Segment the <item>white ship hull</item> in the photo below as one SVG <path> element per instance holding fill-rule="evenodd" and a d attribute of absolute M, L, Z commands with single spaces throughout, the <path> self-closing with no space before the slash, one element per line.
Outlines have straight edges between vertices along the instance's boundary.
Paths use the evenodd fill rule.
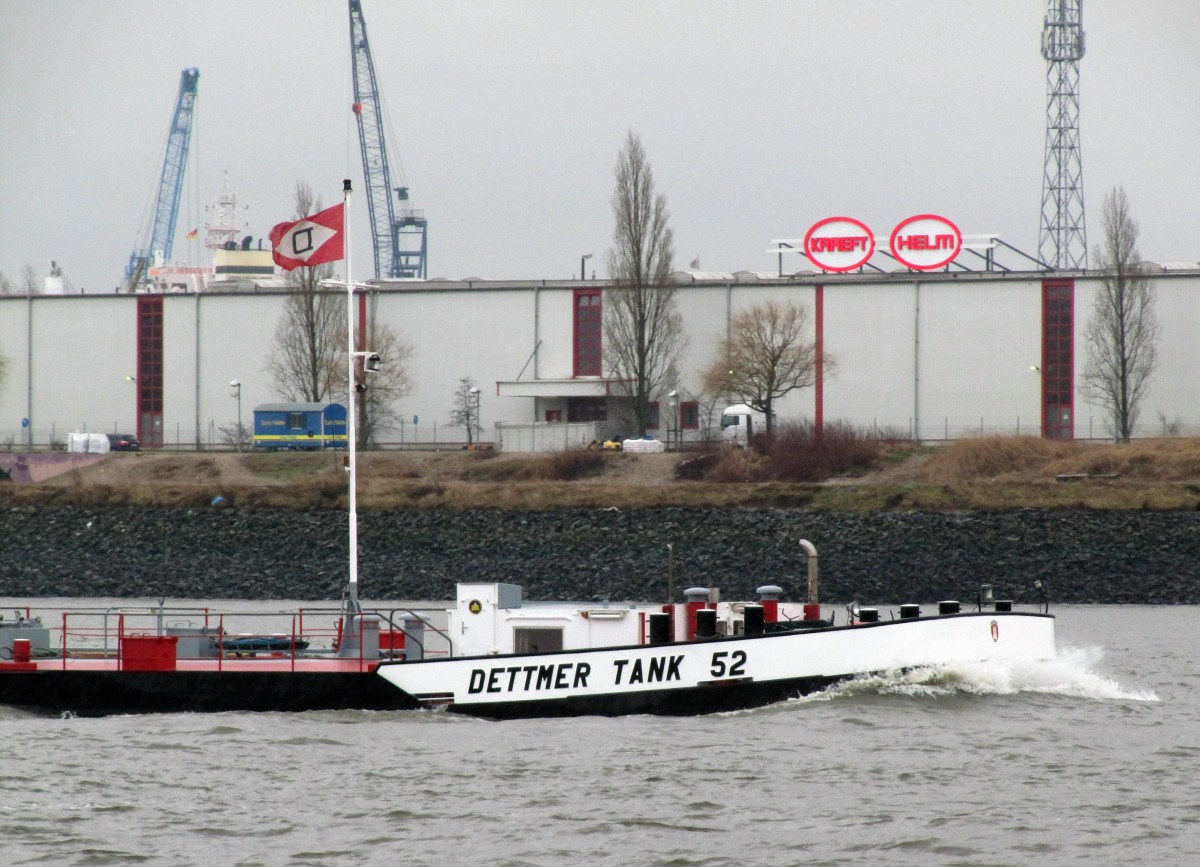
<path fill-rule="evenodd" d="M 492 718 L 627 714 L 631 713 L 694 714 L 758 706 L 813 692 L 836 682 L 865 674 L 962 663 L 1000 661 L 1012 663 L 1052 659 L 1056 654 L 1054 620 L 1050 615 L 1018 612 L 979 612 L 800 630 L 749 637 L 717 638 L 677 643 L 573 650 L 555 653 L 510 654 L 381 664 L 379 674 L 422 706 L 442 707 L 450 711 Z"/>

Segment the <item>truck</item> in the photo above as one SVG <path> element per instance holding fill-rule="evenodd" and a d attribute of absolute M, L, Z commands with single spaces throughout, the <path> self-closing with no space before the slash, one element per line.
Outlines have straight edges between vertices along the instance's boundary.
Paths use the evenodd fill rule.
<path fill-rule="evenodd" d="M 756 432 L 764 432 L 766 428 L 766 419 L 763 413 L 753 409 L 745 403 L 730 405 L 723 410 L 720 423 L 722 443 L 743 448 L 750 444 Z"/>

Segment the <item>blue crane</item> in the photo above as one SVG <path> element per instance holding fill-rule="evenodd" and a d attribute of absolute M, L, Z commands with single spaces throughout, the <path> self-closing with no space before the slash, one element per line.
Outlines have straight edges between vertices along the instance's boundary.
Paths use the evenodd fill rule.
<path fill-rule="evenodd" d="M 423 211 L 402 207 L 398 209 L 392 198 L 393 190 L 401 204 L 409 200 L 409 188 L 404 185 L 393 187 L 387 156 L 380 97 L 360 0 L 349 0 L 350 33 L 354 82 L 354 110 L 357 120 L 373 240 L 375 272 L 376 277 L 393 277 L 426 278 L 427 224 Z"/>
<path fill-rule="evenodd" d="M 199 76 L 198 68 L 187 68 L 182 71 L 177 101 L 170 129 L 158 192 L 154 223 L 148 245 L 132 251 L 125 275 L 127 292 L 135 291 L 144 278 L 146 272 L 156 257 L 166 260 L 171 255 L 178 211 L 178 207 L 186 163 Z"/>

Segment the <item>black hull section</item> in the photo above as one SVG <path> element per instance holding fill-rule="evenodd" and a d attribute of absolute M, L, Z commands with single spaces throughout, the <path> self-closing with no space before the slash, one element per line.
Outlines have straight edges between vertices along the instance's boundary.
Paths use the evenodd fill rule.
<path fill-rule="evenodd" d="M 618 693 L 593 696 L 578 696 L 544 700 L 462 704 L 453 704 L 445 708 L 450 712 L 497 720 L 582 716 L 620 716 L 638 714 L 650 714 L 670 716 L 688 716 L 751 709 L 820 691 L 836 683 L 850 679 L 855 675 L 800 678 L 757 683 L 749 680 L 712 683 L 689 688 Z"/>
<path fill-rule="evenodd" d="M 71 713 L 83 717 L 98 717 L 112 714 L 250 712 L 298 712 L 320 710 L 401 710 L 417 708 L 417 703 L 373 672 L 195 672 L 61 671 L 46 670 L 35 672 L 0 672 L 0 704 L 55 714 Z"/>
<path fill-rule="evenodd" d="M 150 713 L 295 712 L 326 710 L 409 710 L 425 706 L 373 673 L 40 671 L 0 673 L 0 704 L 57 715 L 69 713 L 81 717 Z M 850 676 L 795 679 L 765 683 L 737 681 L 703 685 L 687 689 L 659 690 L 529 701 L 449 705 L 448 711 L 493 720 L 582 716 L 619 716 L 637 714 L 684 716 L 749 709 L 819 691 Z"/>

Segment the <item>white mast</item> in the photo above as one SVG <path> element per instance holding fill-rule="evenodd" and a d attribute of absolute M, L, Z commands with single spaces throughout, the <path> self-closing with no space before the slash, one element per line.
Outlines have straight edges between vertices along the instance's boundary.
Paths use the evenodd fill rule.
<path fill-rule="evenodd" d="M 346 590 L 345 608 L 348 615 L 361 613 L 358 595 L 358 529 L 357 523 L 356 408 L 357 393 L 366 387 L 356 382 L 357 359 L 362 358 L 364 373 L 378 371 L 380 364 L 379 354 L 366 351 L 356 351 L 354 303 L 355 288 L 369 289 L 368 285 L 357 286 L 352 279 L 350 201 L 352 190 L 352 181 L 346 178 L 343 182 L 343 258 L 345 262 L 346 278 L 344 284 L 339 281 L 323 281 L 322 285 L 328 287 L 345 285 L 347 295 L 347 387 L 348 391 L 346 427 L 347 445 L 346 469 L 348 474 L 349 574 Z"/>
<path fill-rule="evenodd" d="M 350 614 L 360 611 L 357 590 L 358 543 L 356 499 L 357 486 L 356 477 L 356 380 L 355 375 L 356 357 L 355 346 L 354 285 L 351 272 L 351 238 L 350 199 L 352 190 L 351 179 L 343 179 L 344 206 L 343 213 L 344 249 L 347 295 L 347 327 L 348 403 L 346 424 L 348 453 L 349 553 L 349 578 L 347 588 L 347 607 Z"/>

